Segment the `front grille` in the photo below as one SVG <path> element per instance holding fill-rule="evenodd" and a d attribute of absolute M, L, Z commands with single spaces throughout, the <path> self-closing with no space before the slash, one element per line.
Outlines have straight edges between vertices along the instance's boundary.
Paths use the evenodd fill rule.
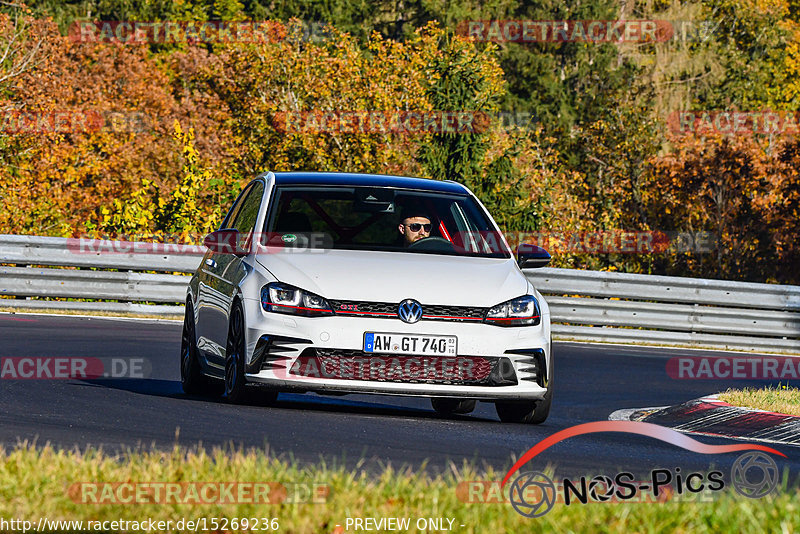
<path fill-rule="evenodd" d="M 438 356 L 365 354 L 361 351 L 338 349 L 319 349 L 307 348 L 294 362 L 288 372 L 292 375 L 307 378 L 311 378 L 408 383 L 490 386 L 516 385 L 517 381 L 510 360 L 500 357 L 466 356 L 448 357 Z"/>
<path fill-rule="evenodd" d="M 392 318 L 399 319 L 398 312 L 399 303 L 394 303 L 359 301 L 328 300 L 336 315 L 356 317 Z M 423 314 L 420 320 L 432 320 L 466 322 L 482 322 L 488 309 L 479 307 L 436 305 L 428 305 L 422 304 Z"/>

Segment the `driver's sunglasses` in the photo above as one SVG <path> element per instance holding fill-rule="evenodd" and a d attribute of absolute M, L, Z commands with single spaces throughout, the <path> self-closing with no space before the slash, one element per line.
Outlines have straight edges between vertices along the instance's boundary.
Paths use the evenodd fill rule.
<path fill-rule="evenodd" d="M 419 232 L 423 227 L 425 231 L 425 232 L 430 233 L 430 232 L 432 228 L 432 224 L 430 223 L 425 224 L 419 223 L 414 223 L 406 225 L 410 230 L 414 232 Z"/>

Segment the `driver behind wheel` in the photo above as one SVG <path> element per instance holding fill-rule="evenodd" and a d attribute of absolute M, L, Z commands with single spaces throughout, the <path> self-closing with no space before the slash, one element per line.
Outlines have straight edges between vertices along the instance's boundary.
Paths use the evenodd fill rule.
<path fill-rule="evenodd" d="M 418 211 L 409 211 L 400 223 L 398 229 L 404 240 L 404 246 L 408 247 L 413 243 L 421 239 L 429 237 L 431 233 L 432 227 L 431 219 L 426 215 Z"/>

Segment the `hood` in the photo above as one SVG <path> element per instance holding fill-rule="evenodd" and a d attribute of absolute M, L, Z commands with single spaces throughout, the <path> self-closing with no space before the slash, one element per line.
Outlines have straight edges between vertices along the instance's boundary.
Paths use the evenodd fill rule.
<path fill-rule="evenodd" d="M 316 253 L 307 251 L 300 253 L 283 252 L 257 254 L 256 261 L 264 267 L 279 281 L 310 291 L 328 299 L 385 302 L 399 302 L 410 297 L 424 304 L 489 307 L 527 293 L 529 283 L 512 259 L 481 258 L 412 253 L 338 250 L 325 250 Z"/>

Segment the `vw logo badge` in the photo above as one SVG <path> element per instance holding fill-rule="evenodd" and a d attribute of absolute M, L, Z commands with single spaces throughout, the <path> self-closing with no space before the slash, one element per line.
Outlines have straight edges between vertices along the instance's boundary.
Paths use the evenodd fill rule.
<path fill-rule="evenodd" d="M 422 315 L 422 307 L 420 303 L 412 299 L 406 299 L 400 303 L 398 310 L 398 315 L 401 320 L 407 323 L 415 323 L 421 319 Z"/>

